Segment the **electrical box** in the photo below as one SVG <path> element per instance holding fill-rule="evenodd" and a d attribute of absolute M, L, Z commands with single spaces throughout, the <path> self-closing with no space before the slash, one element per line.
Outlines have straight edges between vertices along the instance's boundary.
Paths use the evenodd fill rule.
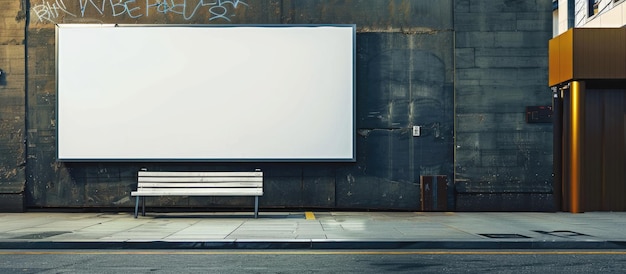
<path fill-rule="evenodd" d="M 527 106 L 526 109 L 526 122 L 529 123 L 552 123 L 552 106 Z"/>
<path fill-rule="evenodd" d="M 421 211 L 447 211 L 447 176 L 443 175 L 421 175 L 420 178 L 421 206 Z"/>
<path fill-rule="evenodd" d="M 412 135 L 415 137 L 419 137 L 421 134 L 421 126 L 413 126 Z"/>

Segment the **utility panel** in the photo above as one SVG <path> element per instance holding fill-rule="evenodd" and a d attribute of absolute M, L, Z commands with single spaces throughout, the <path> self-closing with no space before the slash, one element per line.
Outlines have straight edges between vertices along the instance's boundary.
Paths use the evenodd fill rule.
<path fill-rule="evenodd" d="M 412 130 L 412 134 L 414 137 L 418 137 L 421 136 L 421 126 L 413 126 Z"/>
<path fill-rule="evenodd" d="M 443 175 L 424 175 L 426 176 L 420 176 L 421 185 L 420 183 L 421 193 L 421 211 L 447 211 L 447 176 Z"/>
<path fill-rule="evenodd" d="M 526 122 L 529 123 L 552 123 L 552 106 L 527 106 L 526 109 Z"/>

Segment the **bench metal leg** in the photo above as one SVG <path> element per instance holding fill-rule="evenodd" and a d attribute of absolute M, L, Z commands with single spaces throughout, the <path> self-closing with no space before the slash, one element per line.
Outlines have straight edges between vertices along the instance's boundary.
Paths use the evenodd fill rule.
<path fill-rule="evenodd" d="M 255 210 L 254 217 L 255 219 L 258 218 L 258 198 L 260 197 L 256 196 L 255 197 Z"/>
<path fill-rule="evenodd" d="M 145 211 L 145 198 L 147 197 L 144 197 L 146 196 L 142 197 L 142 216 L 146 216 Z"/>
<path fill-rule="evenodd" d="M 134 214 L 134 218 L 137 218 L 138 214 L 139 197 L 140 196 L 137 196 L 136 199 L 135 209 Z"/>

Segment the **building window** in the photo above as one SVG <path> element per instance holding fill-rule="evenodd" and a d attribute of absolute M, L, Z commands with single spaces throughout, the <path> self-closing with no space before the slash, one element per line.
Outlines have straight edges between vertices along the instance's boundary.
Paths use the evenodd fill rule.
<path fill-rule="evenodd" d="M 590 17 L 597 14 L 599 10 L 599 5 L 601 1 L 602 0 L 588 0 L 588 9 L 589 17 Z"/>

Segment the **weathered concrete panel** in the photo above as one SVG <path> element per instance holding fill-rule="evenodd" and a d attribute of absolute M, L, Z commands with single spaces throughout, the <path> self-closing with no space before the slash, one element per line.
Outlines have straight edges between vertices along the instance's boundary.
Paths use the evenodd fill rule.
<path fill-rule="evenodd" d="M 547 59 L 548 55 L 546 48 L 505 48 L 497 47 L 495 48 L 475 48 L 476 56 L 483 57 L 491 56 L 492 57 L 543 57 Z M 536 67 L 544 67 L 543 66 L 533 66 Z"/>
<path fill-rule="evenodd" d="M 490 85 L 491 81 L 483 80 L 472 83 L 460 82 L 457 84 L 464 86 L 457 88 L 457 100 L 463 102 L 473 102 L 470 104 L 458 104 L 456 110 L 460 113 L 482 113 L 494 111 L 495 106 L 498 106 L 498 112 L 504 113 L 509 112 L 515 112 L 517 113 L 524 112 L 526 106 L 546 105 L 546 101 L 542 97 L 546 96 L 545 86 L 540 84 L 535 85 L 521 86 L 518 92 L 512 93 L 507 91 L 511 87 L 504 85 Z"/>
<path fill-rule="evenodd" d="M 455 154 L 455 173 L 457 196 L 457 210 L 551 210 L 552 206 L 550 191 L 545 189 L 544 185 L 551 186 L 552 178 L 552 124 L 528 124 L 525 120 L 525 107 L 535 105 L 551 105 L 551 93 L 547 85 L 547 42 L 551 36 L 551 0 L 522 1 L 455 0 L 455 42 L 458 61 L 455 70 L 456 149 Z M 476 184 L 482 184 L 481 193 L 466 191 Z M 520 187 L 524 189 L 525 194 L 512 194 L 520 191 Z"/>
<path fill-rule="evenodd" d="M 536 125 L 530 125 L 525 122 L 525 114 L 519 110 L 519 112 L 499 113 L 495 111 L 484 113 L 461 114 L 457 114 L 457 118 L 458 120 L 456 129 L 458 133 L 471 132 L 488 132 L 492 133 L 499 132 L 518 131 L 527 130 Z"/>
<path fill-rule="evenodd" d="M 471 68 L 476 66 L 475 61 L 475 49 L 473 48 L 458 48 L 456 49 L 455 50 L 455 67 L 458 68 Z"/>
<path fill-rule="evenodd" d="M 498 12 L 489 14 L 487 13 L 482 16 L 476 17 L 457 17 L 455 24 L 455 30 L 458 31 L 514 31 L 517 29 L 516 12 Z"/>
<path fill-rule="evenodd" d="M 551 10 L 551 1 L 539 0 L 516 0 L 502 1 L 480 0 L 469 0 L 469 12 L 474 13 L 486 13 L 486 14 L 502 12 L 544 12 L 550 8 Z"/>
<path fill-rule="evenodd" d="M 552 33 L 547 31 L 540 32 L 530 31 L 516 31 L 514 32 L 499 32 L 495 33 L 494 38 L 494 42 L 496 46 L 503 47 L 512 47 L 535 48 L 540 48 L 547 47 L 547 38 L 551 37 Z"/>
<path fill-rule="evenodd" d="M 26 117 L 25 104 L 25 55 L 24 34 L 25 20 L 18 15 L 23 14 L 21 1 L 0 1 L 0 59 L 0 69 L 2 73 L 0 77 L 0 212 L 20 212 L 24 210 L 25 200 L 25 184 L 26 180 L 25 169 L 25 146 L 24 141 L 26 134 L 24 126 Z"/>
<path fill-rule="evenodd" d="M 335 176 L 325 176 L 319 177 L 307 176 L 302 179 L 302 196 L 300 200 L 301 202 L 300 206 L 303 207 L 326 208 L 331 209 L 336 207 L 335 203 L 336 199 L 335 190 Z"/>
<path fill-rule="evenodd" d="M 480 193 L 476 194 L 457 194 L 456 204 L 459 211 L 487 212 L 492 211 L 554 211 L 553 195 L 546 193 L 538 193 L 534 194 L 530 193 Z"/>
<path fill-rule="evenodd" d="M 302 206 L 303 188 L 303 178 L 300 176 L 289 176 L 273 177 L 265 176 L 264 172 L 264 194 L 261 200 L 261 205 L 272 207 L 287 207 L 298 208 Z M 317 195 L 312 193 L 310 194 Z"/>
<path fill-rule="evenodd" d="M 456 48 L 470 48 L 491 47 L 495 47 L 495 32 L 489 32 L 473 31 L 463 32 L 455 31 L 455 44 Z"/>
<path fill-rule="evenodd" d="M 534 67 L 547 66 L 547 58 L 543 56 L 532 56 L 534 57 L 522 56 L 517 57 L 515 56 L 475 56 L 475 63 L 476 67 L 503 68 L 511 68 L 530 67 Z"/>
<path fill-rule="evenodd" d="M 122 180 L 120 179 L 107 181 L 99 178 L 95 179 L 86 179 L 82 185 L 76 185 L 68 184 L 64 187 L 70 188 L 66 191 L 72 191 L 64 196 L 68 197 L 72 197 L 78 200 L 68 203 L 68 206 L 73 206 L 77 203 L 81 203 L 86 207 L 119 207 L 130 206 L 134 204 L 134 198 L 130 196 L 130 192 L 135 190 L 134 187 L 136 180 Z"/>
<path fill-rule="evenodd" d="M 387 209 L 418 210 L 420 206 L 420 194 L 419 182 L 414 183 L 389 181 L 382 178 L 367 176 L 363 176 L 351 173 L 347 173 L 342 176 L 337 178 L 337 208 L 343 208 L 347 209 L 358 208 Z"/>
<path fill-rule="evenodd" d="M 359 117 L 356 125 L 361 128 L 387 128 L 392 129 L 407 128 L 413 125 L 425 125 L 436 123 L 447 125 L 451 122 L 449 114 L 452 105 L 451 72 L 452 57 L 450 49 L 440 45 L 451 44 L 451 32 L 432 34 L 375 34 L 371 33 L 358 35 L 357 43 L 359 47 L 357 62 L 359 66 L 357 84 L 359 88 L 357 94 Z"/>
<path fill-rule="evenodd" d="M 25 205 L 24 193 L 23 192 L 19 193 L 0 193 L 0 212 L 24 212 L 25 208 L 24 203 Z"/>
<path fill-rule="evenodd" d="M 212 1 L 200 0 L 179 2 L 145 1 L 125 1 L 91 0 L 87 1 L 69 0 L 36 0 L 31 3 L 31 22 L 40 27 L 51 27 L 56 23 L 116 23 L 139 24 L 337 24 L 358 24 L 360 31 L 390 31 L 427 32 L 439 30 L 450 30 L 452 26 L 452 0 L 435 1 L 385 0 L 355 1 L 349 0 L 331 1 L 273 0 L 266 1 L 258 0 Z"/>
<path fill-rule="evenodd" d="M 492 83 L 499 80 L 503 83 L 508 83 L 509 86 L 513 84 L 510 79 L 517 79 L 517 75 L 518 73 L 516 69 L 506 69 L 484 68 L 480 68 L 472 67 L 474 68 L 456 69 L 455 71 L 457 80 L 488 80 Z"/>
<path fill-rule="evenodd" d="M 474 17 L 457 17 L 455 24 L 455 30 L 460 31 L 544 31 L 552 27 L 551 21 L 545 20 L 541 13 L 531 12 L 510 11 L 508 12 L 503 12 L 485 13 L 484 16 Z"/>
<path fill-rule="evenodd" d="M 383 31 L 428 32 L 452 29 L 451 13 L 452 9 L 452 1 L 422 1 L 400 0 L 385 0 L 353 1 L 349 0 L 328 2 L 324 1 L 291 0 L 283 2 L 284 7 L 291 7 L 288 19 L 283 23 L 310 24 L 338 24 L 357 24 L 360 31 L 375 32 Z"/>
<path fill-rule="evenodd" d="M 360 130 L 358 141 L 359 154 L 357 166 L 343 168 L 337 174 L 336 191 L 337 207 L 342 208 L 357 208 L 363 204 L 371 204 L 375 208 L 384 209 L 382 208 L 413 210 L 418 210 L 420 206 L 419 175 L 451 174 L 452 147 L 449 139 L 442 139 L 436 135 L 435 129 L 426 129 L 423 137 L 413 137 L 410 130 L 402 129 L 386 129 Z"/>
<path fill-rule="evenodd" d="M 506 192 L 517 193 L 533 193 L 543 194 L 541 193 L 550 194 L 552 191 L 552 187 L 549 183 L 545 182 L 539 182 L 521 183 L 517 181 L 503 182 L 504 183 L 495 184 L 489 181 L 488 181 L 474 183 L 460 182 L 457 185 L 457 191 L 460 193 L 470 194 L 489 193 L 502 193 Z"/>
<path fill-rule="evenodd" d="M 516 27 L 517 30 L 526 31 L 545 31 L 545 30 L 550 28 L 552 24 L 548 25 L 550 22 L 544 20 L 528 19 L 520 19 L 519 15 L 517 20 Z"/>

